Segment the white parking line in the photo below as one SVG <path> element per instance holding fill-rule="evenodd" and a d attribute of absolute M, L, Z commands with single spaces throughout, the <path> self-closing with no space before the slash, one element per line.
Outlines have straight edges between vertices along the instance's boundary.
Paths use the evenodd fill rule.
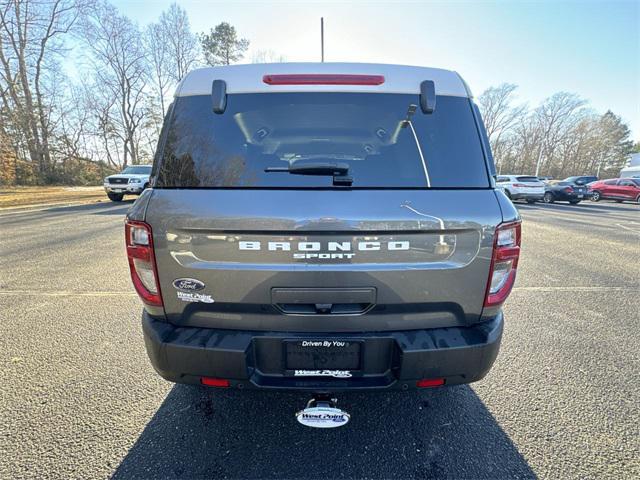
<path fill-rule="evenodd" d="M 532 286 L 528 287 L 514 287 L 513 292 L 524 291 L 538 292 L 541 291 L 555 291 L 578 292 L 605 292 L 628 291 L 632 291 L 637 292 L 639 286 Z"/>
<path fill-rule="evenodd" d="M 124 296 L 136 296 L 136 292 L 124 291 L 43 291 L 36 289 L 31 290 L 0 290 L 0 295 L 19 295 L 36 296 L 53 297 L 76 296 L 94 296 L 101 297 Z"/>
<path fill-rule="evenodd" d="M 640 231 L 635 230 L 624 225 L 620 224 L 617 224 L 615 225 L 624 229 L 634 233 L 640 235 Z"/>

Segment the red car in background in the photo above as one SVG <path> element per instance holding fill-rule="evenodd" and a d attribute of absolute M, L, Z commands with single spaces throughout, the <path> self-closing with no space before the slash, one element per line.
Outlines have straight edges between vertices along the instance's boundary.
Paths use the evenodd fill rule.
<path fill-rule="evenodd" d="M 588 184 L 588 189 L 592 201 L 598 201 L 602 199 L 606 199 L 615 200 L 619 202 L 628 201 L 636 202 L 640 204 L 640 178 L 621 178 L 617 179 L 601 180 Z"/>

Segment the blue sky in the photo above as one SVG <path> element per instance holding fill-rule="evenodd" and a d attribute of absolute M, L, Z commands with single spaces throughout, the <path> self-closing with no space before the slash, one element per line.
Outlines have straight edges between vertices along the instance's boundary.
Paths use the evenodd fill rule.
<path fill-rule="evenodd" d="M 286 61 L 319 61 L 319 17 L 325 17 L 325 61 L 345 61 L 399 63 L 440 67 L 459 71 L 477 95 L 489 86 L 507 82 L 519 85 L 518 100 L 533 105 L 557 91 L 576 92 L 602 113 L 610 108 L 631 126 L 634 140 L 640 140 L 640 0 L 606 1 L 511 1 L 385 2 L 381 1 L 267 2 L 184 0 L 178 2 L 188 12 L 194 32 L 207 31 L 221 21 L 227 21 L 234 25 L 241 35 L 252 42 L 247 61 L 255 50 L 271 50 L 286 57 Z M 118 8 L 141 25 L 154 21 L 172 0 L 116 0 Z"/>

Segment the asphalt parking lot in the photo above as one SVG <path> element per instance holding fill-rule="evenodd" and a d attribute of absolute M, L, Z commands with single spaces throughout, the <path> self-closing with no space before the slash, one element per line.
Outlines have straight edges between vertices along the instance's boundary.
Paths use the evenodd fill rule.
<path fill-rule="evenodd" d="M 353 415 L 348 426 L 326 432 L 299 426 L 293 416 L 309 397 L 296 394 L 240 394 L 168 384 L 154 373 L 145 354 L 139 323 L 140 304 L 130 285 L 123 245 L 123 217 L 130 203 L 90 205 L 0 215 L 0 478 L 360 478 L 510 478 L 514 477 L 575 478 L 640 478 L 640 205 L 586 202 L 579 205 L 517 205 L 523 217 L 523 248 L 518 281 L 505 309 L 507 324 L 501 352 L 490 375 L 477 384 L 411 393 L 341 396 L 339 404 Z"/>

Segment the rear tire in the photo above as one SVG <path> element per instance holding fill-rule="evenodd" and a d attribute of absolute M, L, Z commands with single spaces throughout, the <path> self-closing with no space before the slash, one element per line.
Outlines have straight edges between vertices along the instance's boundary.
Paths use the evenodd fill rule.
<path fill-rule="evenodd" d="M 548 192 L 546 192 L 543 198 L 544 202 L 549 204 L 554 203 L 554 197 L 552 193 Z"/>
<path fill-rule="evenodd" d="M 512 200 L 512 197 L 510 191 L 505 189 L 504 192 L 508 199 Z"/>
<path fill-rule="evenodd" d="M 112 201 L 116 202 L 120 202 L 123 200 L 124 194 L 111 193 L 107 193 L 108 198 Z"/>
<path fill-rule="evenodd" d="M 601 193 L 598 191 L 593 191 L 591 196 L 591 200 L 594 202 L 597 202 L 601 200 Z"/>
<path fill-rule="evenodd" d="M 636 199 L 636 204 L 637 202 L 640 206 L 640 197 L 639 195 Z"/>

